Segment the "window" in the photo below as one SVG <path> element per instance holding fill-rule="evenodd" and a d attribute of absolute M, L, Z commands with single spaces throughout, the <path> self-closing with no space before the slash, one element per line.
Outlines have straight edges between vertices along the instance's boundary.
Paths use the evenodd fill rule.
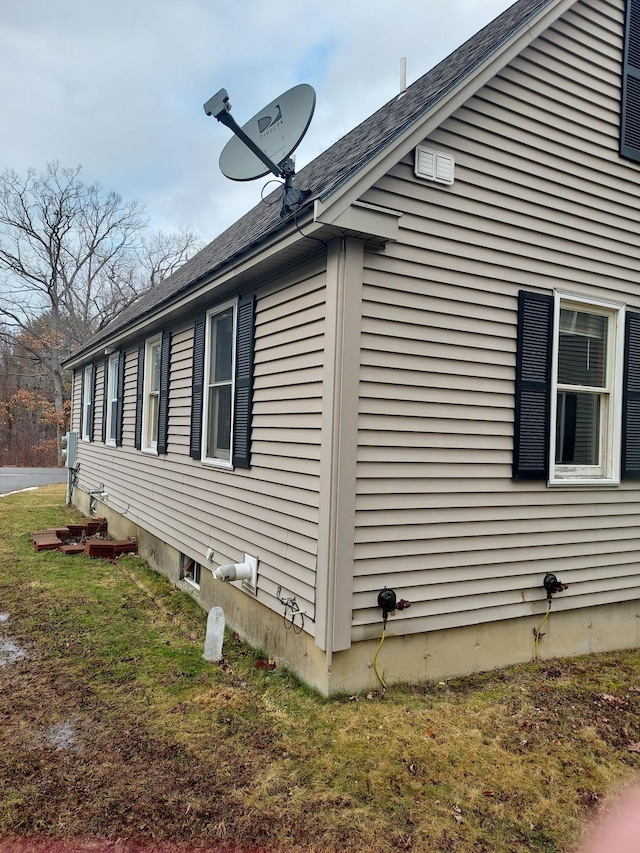
<path fill-rule="evenodd" d="M 552 429 L 550 482 L 602 480 L 615 482 L 619 481 L 621 380 L 622 370 L 622 310 L 620 306 L 572 299 L 556 295 L 555 314 L 557 325 L 554 336 L 553 383 L 551 406 Z"/>
<path fill-rule="evenodd" d="M 627 0 L 626 4 L 624 50 L 622 76 L 620 155 L 636 161 L 640 161 L 640 0 Z"/>
<path fill-rule="evenodd" d="M 203 436 L 204 440 L 204 456 L 205 460 L 231 463 L 232 404 L 234 385 L 235 304 L 207 316 L 205 373 L 205 396 Z"/>
<path fill-rule="evenodd" d="M 109 355 L 104 365 L 104 385 L 102 419 L 102 442 L 110 446 L 122 446 L 123 440 L 123 415 L 125 352 L 117 352 Z"/>
<path fill-rule="evenodd" d="M 115 446 L 117 442 L 118 424 L 119 388 L 119 373 L 120 355 L 117 353 L 110 356 L 107 365 L 106 394 L 106 443 Z"/>
<path fill-rule="evenodd" d="M 255 309 L 255 296 L 242 296 L 237 302 L 217 306 L 195 322 L 194 330 L 191 428 L 190 451 L 192 458 L 227 467 L 250 467 L 251 445 L 251 422 Z"/>
<path fill-rule="evenodd" d="M 159 335 L 148 340 L 138 348 L 137 386 L 135 420 L 134 445 L 136 449 L 166 455 L 168 447 L 169 419 L 169 390 L 171 363 L 171 331 L 166 331 Z"/>
<path fill-rule="evenodd" d="M 622 305 L 557 293 L 553 296 L 521 292 L 519 298 L 513 473 L 514 479 L 545 479 L 550 485 L 617 484 L 621 477 L 640 477 L 640 373 L 635 367 L 640 357 L 640 315 L 626 311 Z"/>
<path fill-rule="evenodd" d="M 160 387 L 161 347 L 161 338 L 159 337 L 146 342 L 145 346 L 143 392 L 142 441 L 142 450 L 157 452 Z"/>
<path fill-rule="evenodd" d="M 181 579 L 186 581 L 197 588 L 200 588 L 201 578 L 201 565 L 185 555 L 181 553 L 180 564 L 181 562 L 180 575 Z"/>
<path fill-rule="evenodd" d="M 83 377 L 81 403 L 81 436 L 83 441 L 93 441 L 93 436 L 94 408 L 95 396 L 94 365 L 88 365 L 84 368 Z"/>

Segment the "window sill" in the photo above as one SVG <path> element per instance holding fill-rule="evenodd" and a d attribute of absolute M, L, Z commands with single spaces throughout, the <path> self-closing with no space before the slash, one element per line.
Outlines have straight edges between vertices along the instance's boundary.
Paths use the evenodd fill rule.
<path fill-rule="evenodd" d="M 548 486 L 553 488 L 562 487 L 616 487 L 620 485 L 620 480 L 610 478 L 576 477 L 568 478 L 557 478 L 548 481 Z"/>
<path fill-rule="evenodd" d="M 158 456 L 159 455 L 157 449 L 149 447 L 147 448 L 142 448 L 141 451 L 142 452 L 148 455 L 154 456 Z"/>
<path fill-rule="evenodd" d="M 225 460 L 207 459 L 202 459 L 202 464 L 212 468 L 215 468 L 227 470 L 233 470 L 233 464 L 229 461 Z"/>
<path fill-rule="evenodd" d="M 188 580 L 185 578 L 180 578 L 177 583 L 178 588 L 184 592 L 190 595 L 195 596 L 199 596 L 201 592 L 201 587 L 193 582 Z"/>

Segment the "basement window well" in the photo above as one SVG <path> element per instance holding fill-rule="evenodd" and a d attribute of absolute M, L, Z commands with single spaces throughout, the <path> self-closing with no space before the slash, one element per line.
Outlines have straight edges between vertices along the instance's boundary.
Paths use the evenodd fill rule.
<path fill-rule="evenodd" d="M 201 565 L 182 553 L 181 558 L 181 563 L 180 578 L 199 590 L 201 581 Z"/>

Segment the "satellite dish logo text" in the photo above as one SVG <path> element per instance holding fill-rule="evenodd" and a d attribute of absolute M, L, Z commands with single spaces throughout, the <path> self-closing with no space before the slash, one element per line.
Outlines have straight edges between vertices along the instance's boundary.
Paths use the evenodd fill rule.
<path fill-rule="evenodd" d="M 258 128 L 261 139 L 273 133 L 282 122 L 282 112 L 279 104 L 276 105 L 277 112 L 275 117 L 267 115 L 258 119 Z"/>

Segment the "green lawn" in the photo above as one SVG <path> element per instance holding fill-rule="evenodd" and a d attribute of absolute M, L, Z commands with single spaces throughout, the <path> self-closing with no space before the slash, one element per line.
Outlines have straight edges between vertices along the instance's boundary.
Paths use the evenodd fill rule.
<path fill-rule="evenodd" d="M 579 839 L 584 825 L 640 770 L 640 654 L 637 650 L 522 666 L 466 679 L 393 688 L 384 693 L 324 700 L 300 684 L 287 671 L 260 668 L 256 654 L 228 634 L 222 666 L 202 660 L 206 616 L 195 603 L 132 556 L 113 563 L 33 550 L 30 531 L 63 524 L 76 514 L 64 507 L 64 487 L 55 486 L 0 499 L 0 612 L 9 616 L 0 628 L 26 655 L 0 666 L 0 839 L 119 839 L 124 842 L 267 847 L 271 850 L 346 851 L 460 851 L 468 853 L 564 852 Z"/>

